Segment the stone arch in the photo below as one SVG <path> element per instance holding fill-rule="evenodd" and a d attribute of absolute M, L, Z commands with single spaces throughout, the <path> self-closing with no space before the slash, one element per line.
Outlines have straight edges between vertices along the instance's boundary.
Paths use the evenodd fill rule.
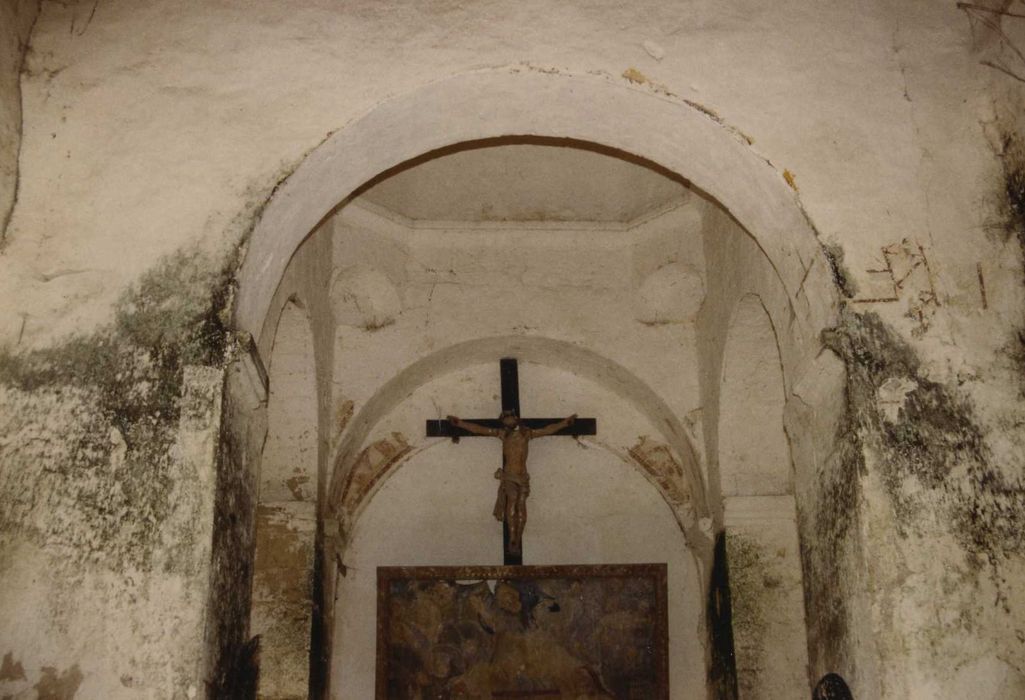
<path fill-rule="evenodd" d="M 504 356 L 513 355 L 523 361 L 569 370 L 608 389 L 636 408 L 659 432 L 659 447 L 643 454 L 632 452 L 621 457 L 644 473 L 673 510 L 690 545 L 701 560 L 710 550 L 711 542 L 707 539 L 708 509 L 706 492 L 692 435 L 659 395 L 625 368 L 595 352 L 565 341 L 533 336 L 500 336 L 462 342 L 437 351 L 415 362 L 384 384 L 349 422 L 334 459 L 329 481 L 327 510 L 343 525 L 350 519 L 341 510 L 351 502 L 354 507 L 367 498 L 410 453 L 410 446 L 378 443 L 365 447 L 365 443 L 378 422 L 416 389 L 432 379 L 470 365 L 493 362 Z M 653 459 L 645 459 L 653 453 L 668 461 L 677 455 L 681 463 L 672 465 L 680 471 L 678 475 L 662 474 Z M 368 450 L 376 451 L 378 459 L 362 460 Z M 366 474 L 354 474 L 357 463 L 363 464 Z M 355 502 L 349 494 L 357 488 L 362 490 Z M 353 486 L 356 476 L 361 480 L 361 486 Z"/>
<path fill-rule="evenodd" d="M 618 82 L 608 77 L 570 74 L 517 67 L 483 70 L 443 79 L 382 103 L 361 118 L 336 131 L 308 155 L 292 175 L 276 189 L 254 229 L 240 274 L 240 289 L 235 311 L 235 325 L 259 338 L 274 290 L 296 248 L 321 220 L 354 191 L 380 173 L 417 156 L 458 143 L 500 136 L 545 136 L 588 141 L 642 157 L 684 177 L 721 204 L 752 235 L 772 265 L 792 304 L 792 316 L 808 336 L 833 323 L 838 299 L 825 256 L 794 194 L 779 172 L 752 150 L 743 136 L 697 105 L 643 87 Z"/>
<path fill-rule="evenodd" d="M 267 342 L 264 328 L 276 288 L 297 247 L 336 207 L 374 177 L 414 158 L 458 144 L 498 137 L 551 137 L 587 142 L 636 156 L 679 175 L 723 207 L 727 216 L 740 225 L 764 256 L 781 293 L 769 312 L 775 324 L 785 329 L 779 339 L 783 366 L 789 370 L 787 396 L 798 388 L 807 395 L 823 383 L 808 375 L 836 372 L 817 361 L 820 331 L 836 324 L 839 300 L 831 268 L 792 188 L 788 186 L 781 173 L 750 147 L 751 143 L 704 108 L 644 85 L 628 84 L 608 76 L 570 74 L 519 66 L 477 71 L 442 79 L 380 104 L 323 141 L 273 193 L 251 235 L 240 272 L 233 326 Z M 679 421 L 669 414 L 667 443 L 684 445 L 683 456 L 697 512 L 718 515 L 716 503 L 711 504 L 692 444 Z M 361 445 L 355 436 L 373 426 L 374 405 L 368 404 L 350 427 L 340 455 Z M 510 344 L 523 338 L 492 339 L 505 344 L 493 357 L 508 353 Z M 325 561 L 335 557 L 330 541 L 325 541 Z M 694 529 L 713 529 L 703 515 Z M 374 401 L 387 403 L 390 392 L 384 389 Z M 333 575 L 329 566 L 324 572 L 328 591 Z M 331 606 L 325 601 L 324 619 L 332 618 Z"/>

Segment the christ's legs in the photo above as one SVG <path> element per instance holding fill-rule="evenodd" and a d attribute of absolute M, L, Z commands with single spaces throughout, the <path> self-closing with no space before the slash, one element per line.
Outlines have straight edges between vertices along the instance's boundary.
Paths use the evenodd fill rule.
<path fill-rule="evenodd" d="M 510 535 L 510 547 L 514 552 L 519 552 L 521 548 L 521 540 L 526 521 L 526 497 L 523 487 L 515 488 L 515 493 L 507 496 L 507 519 Z"/>

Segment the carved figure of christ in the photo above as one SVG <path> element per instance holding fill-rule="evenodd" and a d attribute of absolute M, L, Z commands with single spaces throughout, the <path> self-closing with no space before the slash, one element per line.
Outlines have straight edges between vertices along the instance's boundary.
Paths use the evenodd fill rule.
<path fill-rule="evenodd" d="M 518 364 L 516 358 L 503 358 L 500 362 L 502 413 L 499 419 L 485 419 L 463 420 L 450 415 L 447 420 L 427 420 L 426 437 L 446 437 L 456 441 L 465 436 L 481 436 L 501 438 L 503 447 L 503 467 L 494 474 L 500 482 L 498 495 L 493 513 L 496 518 L 503 522 L 504 546 L 504 564 L 509 565 L 522 565 L 522 535 L 526 519 L 526 499 L 529 494 L 529 476 L 526 465 L 529 441 L 534 438 L 552 435 L 571 436 L 596 435 L 596 422 L 595 418 L 578 418 L 574 415 L 564 419 L 538 418 L 520 418 Z"/>
<path fill-rule="evenodd" d="M 512 553 L 521 554 L 521 540 L 527 517 L 526 500 L 529 495 L 529 475 L 526 464 L 531 439 L 552 435 L 574 424 L 577 418 L 575 414 L 540 429 L 532 429 L 524 425 L 520 418 L 510 411 L 506 411 L 500 416 L 501 428 L 494 428 L 448 415 L 447 420 L 454 426 L 476 435 L 495 437 L 502 441 L 503 451 L 503 467 L 495 472 L 495 478 L 500 481 L 496 502 L 493 513 L 496 519 L 505 522 L 509 529 L 509 548 Z"/>

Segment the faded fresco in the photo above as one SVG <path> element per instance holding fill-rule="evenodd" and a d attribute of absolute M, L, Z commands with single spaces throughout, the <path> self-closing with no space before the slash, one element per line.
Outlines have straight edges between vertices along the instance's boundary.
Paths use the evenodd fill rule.
<path fill-rule="evenodd" d="M 668 698 L 667 680 L 665 567 L 661 565 L 632 566 L 419 568 L 379 569 L 378 666 L 378 697 L 393 700 L 432 700 L 444 698 L 574 698 L 630 700 Z"/>

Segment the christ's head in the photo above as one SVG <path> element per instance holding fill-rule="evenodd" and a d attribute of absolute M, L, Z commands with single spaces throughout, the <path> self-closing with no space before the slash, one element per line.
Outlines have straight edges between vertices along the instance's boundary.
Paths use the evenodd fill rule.
<path fill-rule="evenodd" d="M 503 426 L 508 429 L 515 429 L 521 421 L 514 411 L 506 410 L 500 415 L 499 419 Z"/>

